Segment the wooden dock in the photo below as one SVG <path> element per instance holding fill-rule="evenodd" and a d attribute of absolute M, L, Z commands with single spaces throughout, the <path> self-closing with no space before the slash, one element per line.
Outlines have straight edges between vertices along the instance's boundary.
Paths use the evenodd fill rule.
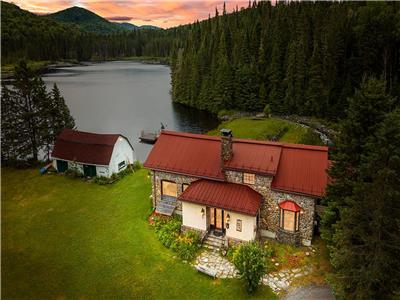
<path fill-rule="evenodd" d="M 142 143 L 154 144 L 157 140 L 159 135 L 157 132 L 153 132 L 147 131 L 142 130 L 139 138 Z"/>

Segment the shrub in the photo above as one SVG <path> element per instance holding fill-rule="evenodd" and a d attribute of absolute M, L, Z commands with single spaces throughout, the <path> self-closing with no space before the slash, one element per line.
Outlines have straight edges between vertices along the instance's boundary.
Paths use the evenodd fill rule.
<path fill-rule="evenodd" d="M 266 267 L 265 256 L 263 249 L 255 242 L 249 242 L 240 245 L 238 249 L 234 252 L 233 259 L 234 264 L 238 270 L 240 277 L 244 280 L 247 290 L 251 293 L 255 291 L 261 279 L 265 272 Z"/>
<path fill-rule="evenodd" d="M 200 236 L 197 232 L 193 231 L 187 231 L 186 233 L 177 237 L 176 241 L 172 245 L 172 250 L 176 251 L 178 255 L 181 259 L 188 260 L 189 260 L 193 259 L 197 251 L 200 247 Z"/>
<path fill-rule="evenodd" d="M 268 104 L 266 105 L 265 106 L 263 111 L 264 113 L 266 118 L 269 118 L 271 114 L 271 109 L 269 104 Z"/>
<path fill-rule="evenodd" d="M 94 182 L 100 185 L 110 184 L 108 183 L 110 183 L 110 179 L 106 177 L 102 176 L 96 176 L 94 180 Z"/>
<path fill-rule="evenodd" d="M 142 163 L 141 165 L 140 161 L 136 160 L 138 161 L 135 161 L 132 165 L 133 170 L 136 171 L 141 169 L 142 167 Z"/>
<path fill-rule="evenodd" d="M 157 235 L 162 244 L 168 248 L 172 247 L 171 246 L 175 241 L 178 238 L 179 234 L 181 225 L 181 221 L 177 218 L 171 218 L 167 219 L 165 218 L 155 219 L 155 226 Z"/>
<path fill-rule="evenodd" d="M 264 253 L 266 258 L 270 258 L 275 256 L 276 254 L 275 248 L 270 244 L 266 242 L 264 245 Z"/>

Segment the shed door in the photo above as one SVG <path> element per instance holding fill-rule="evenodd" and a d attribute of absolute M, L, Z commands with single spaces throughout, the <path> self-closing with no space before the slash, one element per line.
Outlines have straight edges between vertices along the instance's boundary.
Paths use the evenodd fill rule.
<path fill-rule="evenodd" d="M 57 171 L 62 173 L 63 172 L 67 171 L 68 169 L 68 162 L 63 160 L 57 160 Z"/>
<path fill-rule="evenodd" d="M 88 177 L 95 177 L 97 175 L 96 172 L 96 166 L 90 165 L 83 165 L 84 175 Z"/>

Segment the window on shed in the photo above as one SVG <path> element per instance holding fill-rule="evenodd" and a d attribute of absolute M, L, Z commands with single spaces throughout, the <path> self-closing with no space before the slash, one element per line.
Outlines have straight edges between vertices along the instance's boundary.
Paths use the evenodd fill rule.
<path fill-rule="evenodd" d="M 255 174 L 249 173 L 243 173 L 243 183 L 248 184 L 254 184 L 255 182 Z"/>
<path fill-rule="evenodd" d="M 119 171 L 125 167 L 126 166 L 126 162 L 124 161 L 120 162 L 118 165 L 118 169 Z"/>
<path fill-rule="evenodd" d="M 173 197 L 177 198 L 177 184 L 174 182 L 166 181 L 162 181 L 162 195 Z"/>

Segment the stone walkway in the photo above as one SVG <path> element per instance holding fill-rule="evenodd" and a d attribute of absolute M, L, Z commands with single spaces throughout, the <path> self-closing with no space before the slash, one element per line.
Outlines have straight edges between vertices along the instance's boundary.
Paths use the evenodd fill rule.
<path fill-rule="evenodd" d="M 263 279 L 262 280 L 263 284 L 270 286 L 274 292 L 279 292 L 283 290 L 287 290 L 289 287 L 292 281 L 296 278 L 307 275 L 310 273 L 310 267 L 306 267 L 302 269 L 299 268 L 282 270 L 278 272 L 275 272 L 264 275 Z"/>
<path fill-rule="evenodd" d="M 237 277 L 238 272 L 233 264 L 229 262 L 226 258 L 221 256 L 219 252 L 213 251 L 209 251 L 205 250 L 196 259 L 195 265 L 201 265 L 217 271 L 216 277 L 221 278 L 232 278 Z"/>
<path fill-rule="evenodd" d="M 217 251 L 204 250 L 197 258 L 193 266 L 201 265 L 206 267 L 217 271 L 216 278 L 231 278 L 238 277 L 238 272 L 234 265 L 226 258 L 221 256 L 219 252 Z M 311 270 L 310 265 L 309 267 L 289 269 L 282 270 L 278 272 L 275 272 L 264 275 L 262 279 L 262 283 L 271 287 L 272 290 L 276 293 L 287 290 L 294 279 L 303 276 L 308 275 Z"/>

